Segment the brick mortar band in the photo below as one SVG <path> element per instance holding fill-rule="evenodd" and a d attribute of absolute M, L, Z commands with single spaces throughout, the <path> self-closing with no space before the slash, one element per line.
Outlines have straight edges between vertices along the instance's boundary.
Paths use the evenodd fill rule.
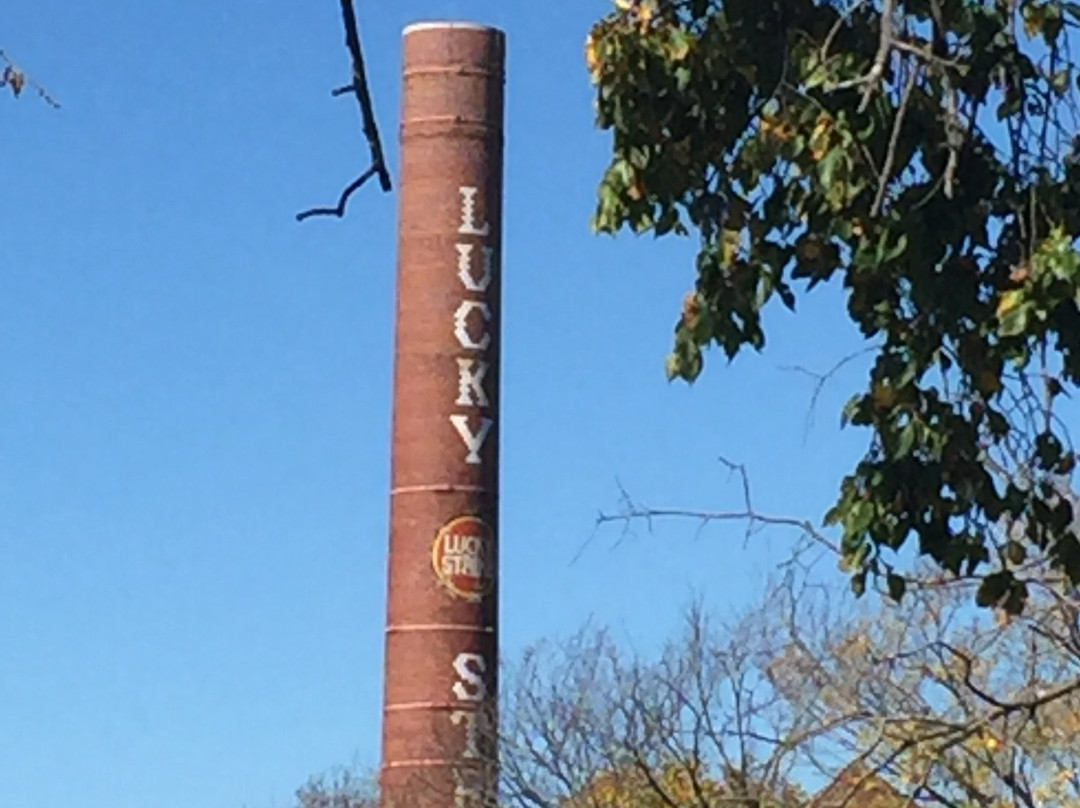
<path fill-rule="evenodd" d="M 462 63 L 461 65 L 447 65 L 407 68 L 403 74 L 406 80 L 419 76 L 440 75 L 471 76 L 479 76 L 488 79 L 493 78 L 504 79 L 501 71 L 480 68 Z"/>
<path fill-rule="evenodd" d="M 429 493 L 457 493 L 461 492 L 478 493 L 494 493 L 493 489 L 480 486 L 445 484 L 430 484 L 424 485 L 417 485 L 403 486 L 399 488 L 395 488 L 391 490 L 391 496 L 397 496 L 406 494 Z"/>

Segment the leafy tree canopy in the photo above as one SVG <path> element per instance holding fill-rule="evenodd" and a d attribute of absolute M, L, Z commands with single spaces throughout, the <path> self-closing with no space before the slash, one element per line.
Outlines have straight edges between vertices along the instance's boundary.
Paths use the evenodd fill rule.
<path fill-rule="evenodd" d="M 586 60 L 596 88 L 597 125 L 613 134 L 613 156 L 600 185 L 595 230 L 697 235 L 696 287 L 684 302 L 667 368 L 669 377 L 692 381 L 702 372 L 705 349 L 718 345 L 728 358 L 766 343 L 761 312 L 776 300 L 794 311 L 798 297 L 820 284 L 841 283 L 847 294 L 847 313 L 876 354 L 867 385 L 846 404 L 844 422 L 870 429 L 869 449 L 845 480 L 826 521 L 842 529 L 843 554 L 857 592 L 879 575 L 898 599 L 911 582 L 892 552 L 910 543 L 947 572 L 981 578 L 977 602 L 1020 612 L 1028 595 L 1028 569 L 1048 562 L 1060 583 L 1080 583 L 1080 545 L 1066 488 L 1077 459 L 1057 406 L 1080 381 L 1080 153 L 1077 66 L 1069 51 L 1080 5 L 1059 0 L 616 0 L 614 11 L 596 24 L 586 43 Z"/>

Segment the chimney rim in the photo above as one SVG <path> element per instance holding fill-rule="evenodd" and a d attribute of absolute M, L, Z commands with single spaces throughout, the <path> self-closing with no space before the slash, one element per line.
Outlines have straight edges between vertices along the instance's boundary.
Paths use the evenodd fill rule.
<path fill-rule="evenodd" d="M 448 21 L 420 21 L 409 24 L 403 30 L 403 37 L 418 31 L 453 29 L 487 31 L 503 34 L 501 29 L 491 25 L 472 21 Z"/>

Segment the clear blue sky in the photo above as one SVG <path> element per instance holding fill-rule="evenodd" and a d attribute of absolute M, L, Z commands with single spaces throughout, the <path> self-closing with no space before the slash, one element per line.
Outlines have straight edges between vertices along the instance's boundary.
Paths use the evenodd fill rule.
<path fill-rule="evenodd" d="M 354 197 L 347 220 L 293 221 L 297 210 L 331 201 L 367 160 L 354 102 L 327 94 L 349 74 L 337 0 L 227 2 L 37 0 L 4 6 L 0 44 L 64 103 L 56 112 L 32 97 L 0 102 L 0 805 L 40 808 L 230 808 L 283 805 L 309 774 L 339 763 L 377 764 L 381 686 L 396 200 L 370 186 Z M 749 463 L 762 510 L 819 517 L 863 436 L 837 436 L 837 409 L 861 371 L 852 367 L 822 399 L 815 428 L 803 439 L 809 383 L 779 367 L 796 363 L 824 370 L 856 344 L 829 291 L 815 294 L 798 318 L 777 311 L 767 353 L 726 364 L 716 355 L 698 386 L 668 385 L 662 369 L 682 295 L 692 286 L 692 243 L 592 237 L 587 223 L 609 143 L 592 125 L 591 92 L 582 64 L 583 37 L 607 0 L 357 1 L 372 90 L 391 161 L 395 167 L 401 28 L 417 19 L 466 18 L 505 27 L 509 45 L 506 189 L 502 543 L 503 649 L 510 656 L 540 637 L 571 632 L 589 618 L 615 625 L 628 641 L 648 648 L 670 632 L 694 592 L 723 612 L 753 598 L 785 538 L 759 538 L 745 551 L 739 529 L 667 525 L 623 539 L 611 528 L 591 539 L 596 511 L 617 506 L 617 479 L 648 504 L 725 508 L 741 504 L 716 459 L 720 454 Z"/>

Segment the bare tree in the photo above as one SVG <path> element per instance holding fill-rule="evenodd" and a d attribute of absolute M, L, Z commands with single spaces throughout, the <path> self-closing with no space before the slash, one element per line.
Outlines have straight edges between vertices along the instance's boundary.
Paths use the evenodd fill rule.
<path fill-rule="evenodd" d="M 1027 807 L 1075 805 L 1080 796 L 1080 747 L 1073 741 L 1080 728 L 1080 645 L 1077 641 L 1076 607 L 1048 587 L 1035 594 L 1021 618 L 989 613 L 971 606 L 972 581 L 922 586 L 897 606 L 881 599 L 860 601 L 829 586 L 812 586 L 805 572 L 794 566 L 765 593 L 761 604 L 730 624 L 716 624 L 699 609 L 690 610 L 685 631 L 652 660 L 627 654 L 603 631 L 585 631 L 567 644 L 534 648 L 506 679 L 500 738 L 501 803 L 526 808 L 625 808 L 714 808 L 735 803 L 789 807 L 810 802 L 797 783 L 834 782 L 813 804 L 842 805 L 873 792 L 902 807 L 910 801 L 954 807 L 1000 803 Z"/>
<path fill-rule="evenodd" d="M 733 620 L 717 621 L 699 607 L 689 609 L 683 630 L 654 655 L 629 653 L 603 629 L 587 628 L 568 641 L 540 643 L 504 669 L 502 703 L 485 705 L 473 723 L 478 760 L 498 760 L 498 774 L 473 762 L 433 785 L 445 789 L 439 803 L 460 808 L 755 808 L 906 808 L 915 803 L 960 808 L 1007 805 L 1025 808 L 1067 808 L 1080 800 L 1080 636 L 1077 599 L 1064 596 L 1051 568 L 1028 569 L 1034 586 L 1022 616 L 976 608 L 971 601 L 976 579 L 952 579 L 924 570 L 899 605 L 884 598 L 858 598 L 820 580 L 819 570 L 792 562 L 764 589 L 761 601 Z M 364 808 L 375 803 L 376 789 L 353 778 L 314 782 L 300 792 L 300 808 Z M 811 784 L 832 784 L 812 799 L 804 788 Z"/>
<path fill-rule="evenodd" d="M 684 631 L 653 660 L 623 652 L 605 631 L 584 631 L 567 644 L 535 647 L 507 676 L 501 720 L 501 792 L 505 804 L 533 808 L 573 805 L 585 808 L 605 808 L 628 803 L 651 806 L 713 808 L 718 805 L 793 806 L 805 803 L 805 794 L 792 782 L 804 745 L 821 731 L 812 712 L 783 698 L 769 680 L 769 658 L 756 638 L 762 613 L 755 612 L 729 626 L 715 625 L 699 607 L 689 611 Z"/>
<path fill-rule="evenodd" d="M 841 610 L 818 609 L 819 621 L 805 619 L 813 605 L 787 598 L 785 623 L 780 630 L 784 648 L 772 664 L 771 680 L 787 700 L 835 728 L 824 748 L 835 757 L 860 764 L 865 771 L 882 774 L 922 802 L 953 806 L 1002 802 L 1028 807 L 1073 804 L 1080 796 L 1076 774 L 1080 766 L 1080 749 L 1073 740 L 1080 727 L 1080 647 L 1076 627 L 1077 606 L 1048 585 L 1036 591 L 1022 617 L 989 614 L 969 606 L 974 582 L 925 585 L 909 595 L 902 605 L 872 609 L 853 617 Z"/>
<path fill-rule="evenodd" d="M 296 808 L 379 808 L 379 796 L 376 778 L 347 767 L 337 767 L 310 778 L 296 793 Z"/>

